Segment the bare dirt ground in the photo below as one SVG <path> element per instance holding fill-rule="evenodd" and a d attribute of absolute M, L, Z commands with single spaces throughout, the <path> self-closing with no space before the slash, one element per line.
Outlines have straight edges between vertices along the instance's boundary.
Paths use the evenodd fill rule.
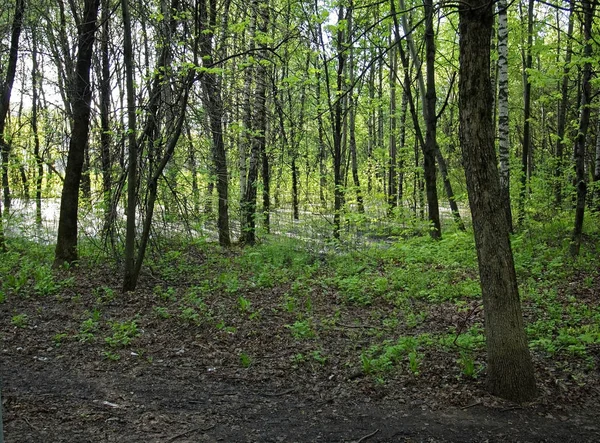
<path fill-rule="evenodd" d="M 282 289 L 246 291 L 244 295 L 252 304 L 254 316 L 240 312 L 235 299 L 222 294 L 204 299 L 213 319 L 183 323 L 180 317 L 162 318 L 156 315 L 156 304 L 164 304 L 166 312 L 176 312 L 176 302 L 157 298 L 151 275 L 145 275 L 139 291 L 124 295 L 118 293 L 119 282 L 110 269 L 83 266 L 73 273 L 74 283 L 54 296 L 8 297 L 0 306 L 0 367 L 5 443 L 45 442 L 487 442 L 600 442 L 600 394 L 597 368 L 584 376 L 571 376 L 534 356 L 541 394 L 534 403 L 521 406 L 504 402 L 487 394 L 483 387 L 484 377 L 467 381 L 456 371 L 455 354 L 426 350 L 419 376 L 401 369 L 382 380 L 361 373 L 359 355 L 380 333 L 393 336 L 400 331 L 361 327 L 375 322 L 372 312 L 385 307 L 362 308 L 339 304 L 334 293 L 312 294 L 313 309 L 321 323 L 316 337 L 296 341 L 287 330 L 296 317 L 280 309 Z M 111 321 L 134 318 L 140 333 L 128 346 L 109 348 L 104 339 L 111 336 Z M 423 328 L 443 327 L 445 307 L 437 307 L 439 315 L 431 314 Z M 83 341 L 82 323 L 96 309 L 97 325 Z M 94 289 L 104 285 L 115 288 L 116 296 L 102 299 Z M 301 359 L 317 349 L 327 360 Z M 14 315 L 27 314 L 26 324 L 14 325 Z M 218 319 L 226 319 L 228 327 L 218 326 Z"/>

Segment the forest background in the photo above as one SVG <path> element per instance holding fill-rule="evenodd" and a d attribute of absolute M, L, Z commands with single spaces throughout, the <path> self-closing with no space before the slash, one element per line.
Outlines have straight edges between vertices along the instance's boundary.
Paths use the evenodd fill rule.
<path fill-rule="evenodd" d="M 265 311 L 252 307 L 261 290 L 281 289 L 279 308 L 295 318 L 284 325 L 295 340 L 315 339 L 326 323 L 314 313 L 312 294 L 328 294 L 344 306 L 331 321 L 333 330 L 343 310 L 359 308 L 357 326 L 368 312 L 386 332 L 384 341 L 359 351 L 361 373 L 385 384 L 384 373 L 406 361 L 413 376 L 423 372 L 425 349 L 446 350 L 461 375 L 472 380 L 485 373 L 491 392 L 516 401 L 528 401 L 539 395 L 533 375 L 552 367 L 560 372 L 540 382 L 565 378 L 583 388 L 597 369 L 600 343 L 597 212 L 600 201 L 600 109 L 597 101 L 598 27 L 595 2 L 465 2 L 469 7 L 426 0 L 313 2 L 280 0 L 165 0 L 149 2 L 102 0 L 4 0 L 0 13 L 2 200 L 0 247 L 3 252 L 1 302 L 20 295 L 62 294 L 82 276 L 76 269 L 101 263 L 113 284 L 97 284 L 90 303 L 105 303 L 101 291 L 115 304 L 114 286 L 126 293 L 137 289 L 144 265 L 158 282 L 151 291 L 158 300 L 152 315 L 197 325 L 205 320 L 220 331 L 240 316 L 252 322 Z M 81 345 L 82 329 L 93 336 L 113 329 L 117 320 L 90 315 L 92 329 L 74 325 L 74 333 L 56 332 L 55 342 L 69 337 Z M 226 293 L 238 310 L 217 320 L 206 300 Z M 13 327 L 27 326 L 28 314 L 13 311 Z M 322 344 L 311 349 L 313 362 L 327 362 Z M 109 349 L 98 351 L 109 360 L 119 360 L 107 337 Z M 255 358 L 239 350 L 240 365 L 247 368 Z M 483 47 L 482 64 L 474 63 L 476 49 Z M 210 269 L 192 267 L 197 253 L 203 265 Z M 481 25 L 481 36 L 466 32 Z"/>

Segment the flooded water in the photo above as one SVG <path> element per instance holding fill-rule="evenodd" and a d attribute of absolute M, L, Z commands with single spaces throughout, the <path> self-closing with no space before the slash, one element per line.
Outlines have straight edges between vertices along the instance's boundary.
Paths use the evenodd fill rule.
<path fill-rule="evenodd" d="M 7 236 L 23 236 L 48 245 L 56 241 L 60 208 L 60 198 L 43 199 L 41 203 L 41 223 L 36 223 L 36 207 L 35 200 L 13 199 L 10 210 L 3 209 L 5 232 Z M 270 213 L 271 233 L 301 240 L 307 244 L 319 248 L 332 237 L 333 227 L 333 215 L 322 213 L 322 208 L 300 211 L 300 220 L 293 220 L 291 208 L 277 208 Z M 374 243 L 386 244 L 390 241 L 385 234 L 404 224 L 384 218 L 368 219 L 358 223 L 344 223 L 342 233 L 347 247 L 352 249 Z M 173 221 L 172 217 L 164 217 L 164 207 L 156 206 L 154 224 L 156 232 L 184 234 L 194 238 L 204 238 L 209 241 L 217 241 L 217 230 L 214 220 L 189 220 Z M 79 223 L 80 235 L 96 239 L 100 237 L 104 217 L 102 208 L 85 204 L 80 206 L 79 215 Z M 235 215 L 235 211 L 230 211 L 232 237 L 233 241 L 239 237 L 239 221 Z M 439 207 L 445 225 L 453 222 L 449 208 Z M 122 229 L 125 217 L 121 207 L 118 214 L 117 223 Z M 470 218 L 467 210 L 460 212 L 466 222 Z M 261 221 L 259 216 L 257 220 L 259 237 L 260 235 Z M 138 213 L 138 229 L 142 219 Z"/>

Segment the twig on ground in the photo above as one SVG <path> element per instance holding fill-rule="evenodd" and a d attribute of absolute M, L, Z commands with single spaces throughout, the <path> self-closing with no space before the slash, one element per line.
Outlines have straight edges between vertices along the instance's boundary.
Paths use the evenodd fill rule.
<path fill-rule="evenodd" d="M 367 440 L 368 438 L 372 437 L 378 433 L 381 430 L 377 429 L 375 431 L 369 434 L 364 436 L 355 442 L 358 443 L 362 443 L 362 442 Z"/>
<path fill-rule="evenodd" d="M 271 397 L 278 397 L 293 393 L 297 390 L 294 388 L 277 393 L 263 393 L 264 396 Z"/>
<path fill-rule="evenodd" d="M 381 330 L 385 328 L 382 328 L 377 326 L 367 325 L 349 325 L 336 322 L 335 324 L 342 327 L 354 329 L 374 329 Z"/>
<path fill-rule="evenodd" d="M 469 408 L 482 404 L 478 401 L 477 401 L 473 403 L 468 405 L 461 408 L 463 410 L 469 409 Z"/>
<path fill-rule="evenodd" d="M 165 441 L 169 443 L 174 441 L 181 437 L 183 437 L 193 432 L 199 431 L 201 432 L 205 432 L 216 427 L 216 423 L 206 428 L 197 427 L 195 428 L 189 429 L 174 436 Z"/>
<path fill-rule="evenodd" d="M 35 431 L 39 434 L 40 432 L 36 427 L 31 424 L 29 420 L 25 417 L 22 417 L 22 418 L 31 429 Z"/>

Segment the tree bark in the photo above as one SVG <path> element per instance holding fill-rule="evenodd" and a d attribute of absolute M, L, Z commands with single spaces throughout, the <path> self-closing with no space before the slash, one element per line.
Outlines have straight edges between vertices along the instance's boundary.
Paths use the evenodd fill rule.
<path fill-rule="evenodd" d="M 570 3 L 567 34 L 566 37 L 566 48 L 563 71 L 560 87 L 561 95 L 561 99 L 558 107 L 557 126 L 556 159 L 556 167 L 554 172 L 555 180 L 554 192 L 555 196 L 555 205 L 559 208 L 562 204 L 562 177 L 564 165 L 565 133 L 567 116 L 569 85 L 569 74 L 571 67 L 570 65 L 572 56 L 572 39 L 574 23 L 574 14 L 575 0 Z"/>
<path fill-rule="evenodd" d="M 10 99 L 16 73 L 18 50 L 19 41 L 22 27 L 23 18 L 25 7 L 25 0 L 16 0 L 15 9 L 11 30 L 11 39 L 8 58 L 8 63 L 6 69 L 6 77 L 3 79 L 0 100 L 0 144 L 2 167 L 2 184 L 4 195 L 4 203 L 7 211 L 10 207 L 11 202 L 8 172 L 9 166 L 10 144 L 5 141 L 4 134 L 7 117 L 10 105 Z"/>
<path fill-rule="evenodd" d="M 579 255 L 582 237 L 585 208 L 587 189 L 587 184 L 585 174 L 585 166 L 586 138 L 588 130 L 591 110 L 590 107 L 592 95 L 592 87 L 591 83 L 592 75 L 592 66 L 590 60 L 592 56 L 592 44 L 591 46 L 593 20 L 595 5 L 594 0 L 582 0 L 583 14 L 584 21 L 583 26 L 584 47 L 583 56 L 586 61 L 583 68 L 581 83 L 581 106 L 579 126 L 575 142 L 574 154 L 575 158 L 576 190 L 576 202 L 574 228 L 572 236 L 570 249 L 571 255 L 575 257 Z"/>
<path fill-rule="evenodd" d="M 216 176 L 216 184 L 218 199 L 218 208 L 217 223 L 219 242 L 222 247 L 229 247 L 231 243 L 229 222 L 228 203 L 228 175 L 227 160 L 223 135 L 223 106 L 220 82 L 214 73 L 207 72 L 203 75 L 201 82 L 205 97 L 205 103 L 209 117 L 212 140 L 212 147 L 211 152 L 214 165 L 214 172 Z M 216 24 L 216 0 L 210 0 L 207 5 L 207 0 L 200 0 L 198 8 L 198 19 L 201 29 L 213 29 Z M 212 34 L 203 34 L 200 40 L 200 54 L 203 60 L 208 60 L 207 67 L 210 67 L 213 61 Z"/>
<path fill-rule="evenodd" d="M 137 171 L 138 165 L 137 133 L 135 91 L 133 72 L 133 53 L 131 36 L 131 21 L 128 0 L 122 0 L 121 5 L 124 30 L 124 61 L 125 65 L 128 126 L 127 134 L 128 148 L 127 189 L 126 230 L 124 271 L 123 292 L 135 290 L 137 282 L 137 275 L 135 275 L 135 252 L 137 196 L 136 191 L 138 184 Z"/>
<path fill-rule="evenodd" d="M 396 169 L 397 163 L 397 110 L 396 87 L 397 65 L 397 51 L 394 46 L 390 52 L 390 71 L 389 78 L 390 100 L 389 131 L 389 146 L 388 153 L 389 157 L 388 166 L 388 190 L 387 194 L 388 206 L 388 216 L 391 216 L 398 205 L 397 192 L 397 173 Z M 390 35 L 390 44 L 393 40 Z"/>
<path fill-rule="evenodd" d="M 36 163 L 36 169 L 37 169 L 35 185 L 36 224 L 41 226 L 42 220 L 42 212 L 41 208 L 43 175 L 44 171 L 43 165 L 43 161 L 40 150 L 40 140 L 38 126 L 38 109 L 40 82 L 38 60 L 37 31 L 33 27 L 31 31 L 32 45 L 32 98 L 31 121 L 31 126 L 34 142 L 34 156 Z"/>
<path fill-rule="evenodd" d="M 498 125 L 500 180 L 502 195 L 505 206 L 505 212 L 509 225 L 509 229 L 512 233 L 512 216 L 510 196 L 510 141 L 509 112 L 508 55 L 508 32 L 507 11 L 508 5 L 507 0 L 498 0 L 498 60 L 497 64 L 498 70 Z"/>
<path fill-rule="evenodd" d="M 529 401 L 537 394 L 533 367 L 526 338 L 509 235 L 509 226 L 505 216 L 494 144 L 494 134 L 491 108 L 490 57 L 490 41 L 493 22 L 493 3 L 486 0 L 465 0 L 459 10 L 460 58 L 459 108 L 460 112 L 460 138 L 478 257 L 480 279 L 483 298 L 488 369 L 487 374 L 488 386 L 492 394 L 517 402 Z"/>
<path fill-rule="evenodd" d="M 73 123 L 64 182 L 62 191 L 57 241 L 54 265 L 59 266 L 65 263 L 71 263 L 77 260 L 77 243 L 79 194 L 85 151 L 88 141 L 90 117 L 91 110 L 90 105 L 92 93 L 90 82 L 90 72 L 96 24 L 100 0 L 85 0 L 83 19 L 78 28 L 78 52 L 74 76 L 74 90 L 72 107 L 73 115 Z"/>
<path fill-rule="evenodd" d="M 529 162 L 531 147 L 531 125 L 530 121 L 531 115 L 531 84 L 528 71 L 532 66 L 532 50 L 533 28 L 533 14 L 534 0 L 529 0 L 528 9 L 527 43 L 523 59 L 524 113 L 522 154 L 521 165 L 521 177 L 519 203 L 519 224 L 523 224 L 525 217 L 525 202 L 527 195 L 527 185 L 531 166 Z"/>
<path fill-rule="evenodd" d="M 109 44 L 110 35 L 109 30 L 109 26 L 110 22 L 109 17 L 109 0 L 103 0 L 102 7 L 102 32 L 100 64 L 100 83 L 99 87 L 100 97 L 100 115 L 101 127 L 100 134 L 102 178 L 102 190 L 104 209 L 104 216 L 105 222 L 104 231 L 107 232 L 114 217 L 111 216 L 112 184 L 111 161 L 110 144 L 111 146 L 110 121 L 110 102 L 111 98 L 110 77 Z M 125 34 L 128 30 L 124 30 Z"/>

